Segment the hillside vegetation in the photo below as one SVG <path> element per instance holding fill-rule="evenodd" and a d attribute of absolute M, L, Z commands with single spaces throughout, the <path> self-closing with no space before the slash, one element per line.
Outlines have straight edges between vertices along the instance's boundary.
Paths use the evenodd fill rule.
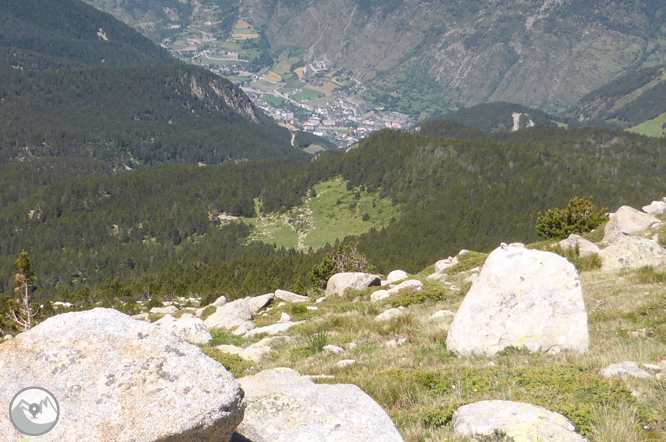
<path fill-rule="evenodd" d="M 78 0 L 7 0 L 0 3 L 0 61 L 24 69 L 49 69 L 94 66 L 120 67 L 144 64 L 173 64 L 177 61 L 164 50 L 125 24 L 93 8 Z"/>

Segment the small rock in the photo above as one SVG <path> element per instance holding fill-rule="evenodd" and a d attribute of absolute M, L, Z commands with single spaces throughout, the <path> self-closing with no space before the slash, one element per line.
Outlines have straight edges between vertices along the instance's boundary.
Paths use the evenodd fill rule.
<path fill-rule="evenodd" d="M 324 301 L 326 298 L 324 297 L 320 297 L 322 298 L 317 298 L 316 301 L 316 303 L 320 303 Z"/>
<path fill-rule="evenodd" d="M 284 302 L 280 302 L 277 306 L 277 307 L 281 307 L 286 305 L 286 303 Z"/>
<path fill-rule="evenodd" d="M 157 314 L 165 314 L 163 315 L 172 314 L 178 312 L 178 308 L 174 306 L 169 306 L 167 307 L 153 307 L 150 311 L 150 313 Z"/>
<path fill-rule="evenodd" d="M 485 400 L 466 405 L 459 408 L 454 412 L 452 420 L 453 428 L 455 433 L 467 436 L 489 436 L 499 430 L 515 441 L 532 441 L 585 442 L 586 440 L 575 432 L 575 426 L 565 417 L 541 407 L 523 403 L 499 400 Z"/>
<path fill-rule="evenodd" d="M 177 320 L 174 317 L 168 314 L 167 314 L 155 322 L 156 325 L 161 325 L 174 322 Z"/>
<path fill-rule="evenodd" d="M 295 322 L 279 323 L 268 326 L 256 328 L 247 332 L 244 336 L 247 338 L 250 338 L 257 335 L 264 334 L 274 335 L 285 331 L 294 326 L 300 325 L 305 323 L 307 321 L 298 321 L 300 322 Z"/>
<path fill-rule="evenodd" d="M 437 319 L 453 318 L 455 315 L 455 313 L 447 310 L 438 310 L 430 316 L 430 319 L 436 320 Z"/>
<path fill-rule="evenodd" d="M 332 345 L 327 345 L 323 347 L 323 351 L 326 352 L 338 355 L 342 354 L 346 351 L 344 349 L 338 346 Z"/>
<path fill-rule="evenodd" d="M 268 306 L 272 302 L 275 297 L 275 293 L 270 293 L 260 296 L 252 297 L 247 300 L 250 311 L 254 314 L 258 313 L 262 309 Z"/>
<path fill-rule="evenodd" d="M 661 371 L 663 370 L 662 366 L 653 364 L 642 364 L 644 368 L 656 371 Z"/>
<path fill-rule="evenodd" d="M 399 308 L 393 308 L 387 310 L 379 315 L 375 317 L 375 321 L 378 322 L 389 321 L 389 320 L 403 316 L 405 314 L 403 310 Z"/>
<path fill-rule="evenodd" d="M 291 321 L 291 317 L 286 313 L 283 312 L 281 315 L 281 317 L 278 322 L 279 323 L 286 323 Z"/>
<path fill-rule="evenodd" d="M 465 255 L 470 252 L 468 251 L 470 250 L 463 249 L 459 251 L 458 255 L 461 256 Z"/>
<path fill-rule="evenodd" d="M 9 334 L 8 334 L 3 337 L 4 342 L 5 341 L 7 341 L 13 339 L 13 336 Z"/>
<path fill-rule="evenodd" d="M 195 344 L 206 344 L 212 340 L 212 337 L 204 323 L 201 319 L 190 315 L 192 317 L 182 318 L 176 321 L 167 322 L 160 324 L 161 328 L 170 332 L 177 336 L 183 340 Z"/>
<path fill-rule="evenodd" d="M 395 348 L 402 345 L 408 341 L 408 339 L 406 338 L 393 338 L 385 343 L 384 346 L 387 347 L 391 348 Z"/>
<path fill-rule="evenodd" d="M 146 312 L 131 316 L 132 319 L 149 322 L 149 314 Z"/>
<path fill-rule="evenodd" d="M 314 306 L 307 306 L 307 310 L 312 311 L 317 311 L 318 309 L 318 307 Z"/>
<path fill-rule="evenodd" d="M 448 278 L 448 275 L 445 273 L 434 273 L 428 276 L 427 275 L 427 279 L 431 281 L 439 281 L 439 280 Z"/>
<path fill-rule="evenodd" d="M 387 275 L 387 282 L 391 283 L 403 280 L 408 278 L 409 276 L 407 273 L 402 270 L 394 270 Z"/>
<path fill-rule="evenodd" d="M 459 263 L 459 261 L 457 257 L 449 257 L 449 258 L 438 261 L 435 264 L 435 271 L 436 273 L 440 273 L 444 271 L 449 268 L 453 267 Z"/>
<path fill-rule="evenodd" d="M 358 344 L 352 342 L 352 343 L 347 344 L 347 348 L 348 350 L 352 350 L 358 348 Z"/>
<path fill-rule="evenodd" d="M 605 378 L 616 376 L 624 375 L 625 374 L 629 376 L 646 379 L 654 377 L 651 374 L 640 369 L 636 363 L 631 361 L 623 361 L 623 362 L 612 364 L 604 368 L 600 371 L 600 375 Z"/>
<path fill-rule="evenodd" d="M 238 336 L 244 336 L 249 331 L 255 328 L 255 324 L 251 321 L 245 321 L 235 329 L 232 333 L 233 335 Z"/>
<path fill-rule="evenodd" d="M 247 301 L 243 299 L 239 299 L 217 308 L 216 312 L 209 316 L 205 321 L 206 326 L 210 329 L 223 328 L 229 329 L 236 328 L 243 324 L 244 322 L 252 319 L 252 315 L 249 308 Z"/>
<path fill-rule="evenodd" d="M 275 297 L 283 301 L 294 303 L 300 303 L 309 301 L 309 298 L 306 296 L 302 296 L 288 291 L 282 290 L 275 290 Z"/>
<path fill-rule="evenodd" d="M 356 360 L 350 359 L 345 359 L 347 360 L 342 360 L 337 362 L 336 365 L 339 368 L 343 368 L 356 364 Z"/>
<path fill-rule="evenodd" d="M 403 290 L 412 289 L 416 289 L 421 288 L 425 285 L 421 281 L 412 279 L 413 280 L 407 280 L 388 290 L 389 295 L 393 294 L 398 293 Z"/>
<path fill-rule="evenodd" d="M 383 290 L 378 290 L 372 293 L 371 296 L 371 301 L 374 302 L 380 301 L 385 299 L 389 297 L 390 293 L 386 290 L 381 289 Z"/>
<path fill-rule="evenodd" d="M 649 205 L 642 207 L 642 210 L 649 215 L 654 216 L 658 216 L 666 213 L 666 202 L 662 201 L 654 201 Z"/>
<path fill-rule="evenodd" d="M 239 354 L 242 350 L 243 352 L 244 348 L 233 345 L 226 345 L 222 344 L 224 345 L 220 345 L 213 347 L 216 349 L 225 353 L 230 354 Z"/>
<path fill-rule="evenodd" d="M 568 238 L 562 240 L 558 243 L 560 247 L 564 250 L 570 249 L 574 249 L 578 248 L 579 256 L 584 257 L 596 254 L 598 254 L 600 251 L 599 247 L 593 243 L 575 234 L 571 234 Z"/>
<path fill-rule="evenodd" d="M 211 304 L 209 305 L 216 307 L 220 307 L 224 306 L 227 302 L 226 298 L 225 296 L 221 296 L 218 298 Z"/>

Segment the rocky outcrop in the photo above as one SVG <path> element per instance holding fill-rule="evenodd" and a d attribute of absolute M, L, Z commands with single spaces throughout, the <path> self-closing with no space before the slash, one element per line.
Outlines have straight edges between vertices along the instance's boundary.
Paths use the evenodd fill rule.
<path fill-rule="evenodd" d="M 571 249 L 578 250 L 579 257 L 584 257 L 596 254 L 598 254 L 600 251 L 599 247 L 595 244 L 575 234 L 571 234 L 568 238 L 562 240 L 558 243 L 560 247 L 564 250 Z"/>
<path fill-rule="evenodd" d="M 354 272 L 348 272 L 344 273 L 337 273 L 330 277 L 327 283 L 326 292 L 326 297 L 335 294 L 342 296 L 347 289 L 362 290 L 369 288 L 367 287 L 380 286 L 381 284 L 381 279 L 376 275 L 366 273 Z"/>
<path fill-rule="evenodd" d="M 260 310 L 268 306 L 272 302 L 275 297 L 274 293 L 269 293 L 264 295 L 253 297 L 247 299 L 248 305 L 251 313 L 254 314 L 258 313 Z"/>
<path fill-rule="evenodd" d="M 449 257 L 449 258 L 437 261 L 435 264 L 435 271 L 436 273 L 440 273 L 458 264 L 458 262 L 459 262 L 457 257 Z"/>
<path fill-rule="evenodd" d="M 48 319 L 32 329 L 0 345 L 0 384 L 8 388 L 0 388 L 0 402 L 8 404 L 21 387 L 36 385 L 47 387 L 63 407 L 63 414 L 54 429 L 40 437 L 40 441 L 71 441 L 92 440 L 104 442 L 156 441 L 185 442 L 194 440 L 214 442 L 229 441 L 238 424 L 242 421 L 245 405 L 239 384 L 222 365 L 208 357 L 197 347 L 183 341 L 155 325 L 133 319 L 115 310 L 98 308 L 88 311 L 62 314 Z M 20 435 L 9 422 L 8 413 L 0 413 L 0 432 L 5 440 L 20 440 Z"/>
<path fill-rule="evenodd" d="M 482 354 L 494 354 L 509 346 L 526 348 L 534 352 L 556 352 L 566 348 L 583 352 L 588 349 L 589 340 L 586 311 L 579 277 L 575 267 L 564 258 L 553 253 L 531 250 L 521 247 L 503 245 L 491 253 L 457 312 L 449 330 L 447 338 L 447 348 L 459 355 Z"/>
<path fill-rule="evenodd" d="M 403 280 L 408 278 L 409 276 L 405 271 L 401 270 L 394 270 L 387 275 L 386 282 L 391 283 Z"/>
<path fill-rule="evenodd" d="M 228 329 L 235 328 L 241 326 L 244 322 L 253 319 L 247 301 L 244 299 L 239 299 L 217 308 L 216 312 L 209 316 L 204 322 L 206 326 L 209 330 L 225 328 Z"/>
<path fill-rule="evenodd" d="M 602 259 L 602 270 L 607 271 L 618 270 L 624 268 L 632 268 L 634 269 L 646 266 L 657 266 L 662 264 L 666 258 L 666 251 L 656 242 L 645 238 L 637 237 L 621 237 L 616 239 L 613 243 L 599 252 L 599 255 Z"/>
<path fill-rule="evenodd" d="M 296 303 L 309 302 L 309 297 L 300 295 L 284 290 L 275 290 L 275 296 L 276 298 L 286 302 Z"/>
<path fill-rule="evenodd" d="M 616 212 L 609 215 L 609 220 L 604 229 L 604 236 L 603 241 L 606 243 L 613 243 L 625 235 L 630 235 L 642 232 L 646 230 L 654 224 L 660 221 L 654 217 L 628 206 L 622 206 Z"/>
<path fill-rule="evenodd" d="M 466 436 L 492 436 L 494 432 L 502 432 L 515 441 L 539 441 L 570 442 L 584 442 L 588 440 L 575 433 L 575 427 L 570 420 L 559 414 L 534 405 L 523 403 L 499 400 L 487 400 L 466 405 L 456 410 L 452 419 L 454 432 Z"/>
<path fill-rule="evenodd" d="M 649 215 L 654 216 L 658 216 L 666 213 L 666 198 L 662 198 L 662 201 L 654 201 L 649 205 L 642 207 L 642 210 Z"/>
<path fill-rule="evenodd" d="M 243 423 L 239 427 L 238 432 L 253 442 L 273 442 L 278 441 L 301 442 L 341 442 L 345 441 L 372 442 L 402 442 L 402 438 L 387 414 L 375 401 L 355 385 L 338 384 L 334 385 L 317 385 L 290 369 L 279 368 L 265 371 L 253 376 L 244 377 L 239 380 L 245 393 L 248 405 Z"/>

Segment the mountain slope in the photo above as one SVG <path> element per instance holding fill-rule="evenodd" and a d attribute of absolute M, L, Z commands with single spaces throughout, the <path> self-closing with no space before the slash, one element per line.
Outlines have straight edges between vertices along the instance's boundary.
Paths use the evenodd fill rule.
<path fill-rule="evenodd" d="M 113 67 L 143 64 L 172 64 L 177 62 L 165 50 L 155 45 L 149 40 L 123 23 L 93 8 L 78 0 L 5 0 L 0 3 L 0 62 L 27 69 L 38 69 L 92 66 L 106 66 Z"/>
<path fill-rule="evenodd" d="M 204 163 L 208 164 L 276 157 L 305 158 L 306 154 L 290 146 L 288 131 L 269 121 L 255 110 L 254 106 L 243 92 L 228 81 L 201 68 L 191 66 L 177 65 L 125 68 L 110 68 L 49 71 L 38 73 L 21 73 L 5 66 L 0 92 L 4 104 L 0 108 L 0 162 L 50 157 L 94 158 L 133 168 L 140 165 L 170 162 Z"/>

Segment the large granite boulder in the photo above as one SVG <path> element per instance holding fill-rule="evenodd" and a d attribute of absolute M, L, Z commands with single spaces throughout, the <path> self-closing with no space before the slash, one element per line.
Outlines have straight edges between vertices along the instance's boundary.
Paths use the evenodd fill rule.
<path fill-rule="evenodd" d="M 584 442 L 588 440 L 575 433 L 575 427 L 570 420 L 559 414 L 534 405 L 523 403 L 499 400 L 487 400 L 466 405 L 456 410 L 452 419 L 454 432 L 466 436 L 490 436 L 497 431 L 502 432 L 516 441 Z"/>
<path fill-rule="evenodd" d="M 239 379 L 246 396 L 248 405 L 243 423 L 239 427 L 238 432 L 253 442 L 274 442 L 278 441 L 301 442 L 402 442 L 403 440 L 386 412 L 371 398 L 355 385 L 338 384 L 334 385 L 317 385 L 290 369 L 280 368 L 266 371 Z"/>
<path fill-rule="evenodd" d="M 391 283 L 404 280 L 408 278 L 409 276 L 405 271 L 401 270 L 393 270 L 387 275 L 386 282 Z"/>
<path fill-rule="evenodd" d="M 358 272 L 336 273 L 328 279 L 326 290 L 326 296 L 336 294 L 342 296 L 347 289 L 363 290 L 369 287 L 381 285 L 381 279 L 376 275 Z"/>
<path fill-rule="evenodd" d="M 584 257 L 600 253 L 600 248 L 595 244 L 575 234 L 571 234 L 568 238 L 562 240 L 558 243 L 560 247 L 564 250 L 571 249 L 578 249 L 578 253 L 580 257 Z"/>
<path fill-rule="evenodd" d="M 286 302 L 297 303 L 308 302 L 309 298 L 306 296 L 299 295 L 295 293 L 289 291 L 283 290 L 275 290 L 275 297 L 281 300 Z"/>
<path fill-rule="evenodd" d="M 574 266 L 564 258 L 553 253 L 531 250 L 521 247 L 503 245 L 490 254 L 479 274 L 455 315 L 447 336 L 447 348 L 459 355 L 481 354 L 492 355 L 509 346 L 526 348 L 534 352 L 556 352 L 566 348 L 584 352 L 588 349 L 589 341 L 586 311 L 579 276 Z"/>
<path fill-rule="evenodd" d="M 642 207 L 642 210 L 649 215 L 654 216 L 658 216 L 666 213 L 666 198 L 662 198 L 662 201 L 654 201 L 649 205 Z"/>
<path fill-rule="evenodd" d="M 97 308 L 89 311 L 63 314 L 50 318 L 34 328 L 0 345 L 0 403 L 9 404 L 13 396 L 22 388 L 40 386 L 52 392 L 61 406 L 60 419 L 50 432 L 40 437 L 39 441 L 99 441 L 103 442 L 158 441 L 182 442 L 193 441 L 227 442 L 242 419 L 245 404 L 239 384 L 222 365 L 208 357 L 197 347 L 184 342 L 172 334 L 155 325 L 135 320 L 115 310 Z M 0 413 L 0 432 L 5 440 L 19 441 L 22 437 L 11 424 L 8 413 Z"/>
<path fill-rule="evenodd" d="M 599 252 L 599 255 L 602 259 L 602 270 L 609 271 L 618 270 L 624 268 L 638 268 L 646 266 L 658 266 L 662 264 L 666 257 L 666 251 L 656 242 L 646 238 L 636 237 L 621 237 L 613 243 Z"/>
<path fill-rule="evenodd" d="M 185 341 L 196 344 L 206 344 L 213 339 L 208 329 L 200 318 L 196 317 L 189 317 L 187 318 L 182 318 L 178 320 L 159 324 L 161 328 L 172 333 Z"/>
<path fill-rule="evenodd" d="M 273 301 L 275 297 L 274 293 L 269 293 L 264 295 L 248 298 L 247 300 L 249 308 L 252 314 L 256 314 L 262 309 L 266 307 Z"/>
<path fill-rule="evenodd" d="M 654 224 L 660 221 L 656 218 L 647 214 L 628 206 L 622 206 L 616 212 L 609 215 L 609 220 L 604 229 L 604 236 L 603 241 L 607 243 L 612 243 L 626 235 L 630 235 L 642 232 L 646 230 Z"/>
<path fill-rule="evenodd" d="M 252 319 L 252 315 L 248 303 L 245 299 L 239 299 L 217 308 L 216 312 L 209 316 L 204 322 L 206 326 L 209 330 L 225 328 L 230 329 L 241 326 L 244 322 Z"/>

